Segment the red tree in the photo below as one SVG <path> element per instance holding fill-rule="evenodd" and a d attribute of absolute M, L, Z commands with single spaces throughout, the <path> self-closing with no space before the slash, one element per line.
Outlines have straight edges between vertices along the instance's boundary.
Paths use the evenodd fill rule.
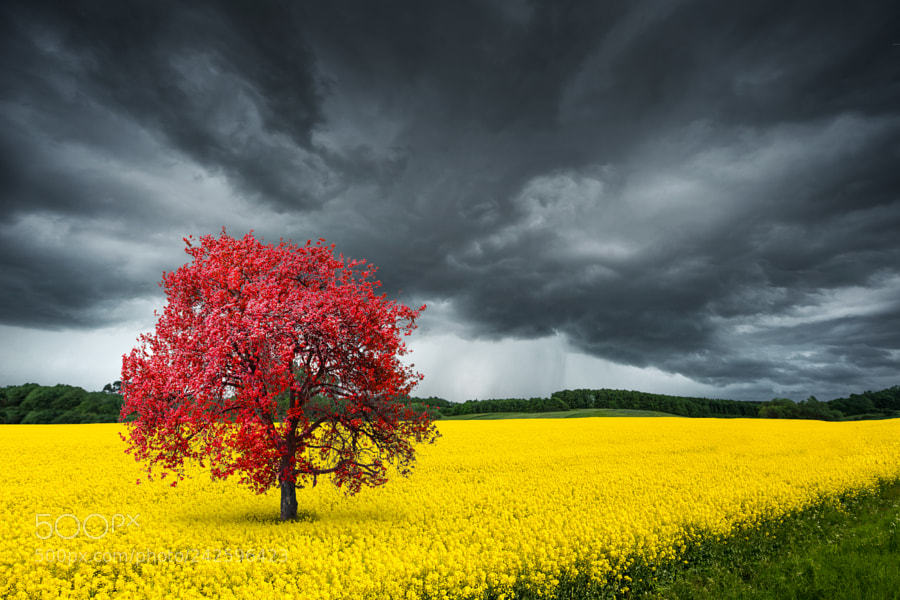
<path fill-rule="evenodd" d="M 414 442 L 432 442 L 437 434 L 429 415 L 400 402 L 422 377 L 398 360 L 407 351 L 401 337 L 411 334 L 423 306 L 415 310 L 376 294 L 375 268 L 364 261 L 346 259 L 324 243 L 264 245 L 249 234 L 242 239 L 229 238 L 224 231 L 218 238 L 203 236 L 198 247 L 186 238 L 186 251 L 194 260 L 162 278 L 168 301 L 153 333 L 140 336 L 140 345 L 122 358 L 123 419 L 133 417 L 127 424 L 127 451 L 146 463 L 149 477 L 155 469 L 184 479 L 185 460 L 193 459 L 209 466 L 213 479 L 236 475 L 258 493 L 281 486 L 281 519 L 295 518 L 297 511 L 296 488 L 316 483 L 318 476 L 328 476 L 350 494 L 385 482 L 389 464 L 406 474 L 414 457 Z"/>

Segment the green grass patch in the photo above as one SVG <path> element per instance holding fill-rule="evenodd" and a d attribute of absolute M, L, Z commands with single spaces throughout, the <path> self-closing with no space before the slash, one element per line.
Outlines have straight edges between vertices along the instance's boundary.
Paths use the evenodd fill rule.
<path fill-rule="evenodd" d="M 900 480 L 884 484 L 875 493 L 846 497 L 797 513 L 779 523 L 772 523 L 724 542 L 695 549 L 687 567 L 667 573 L 668 580 L 646 589 L 637 597 L 685 599 L 879 599 L 900 599 Z"/>
<path fill-rule="evenodd" d="M 620 409 L 573 409 L 575 410 L 530 413 L 520 412 L 502 412 L 469 414 L 444 417 L 440 420 L 482 420 L 515 419 L 556 418 L 616 417 L 674 417 L 678 415 L 663 412 L 644 410 Z"/>
<path fill-rule="evenodd" d="M 900 484 L 899 480 L 882 484 L 876 491 L 827 499 L 818 505 L 737 533 L 726 539 L 710 539 L 693 545 L 677 560 L 664 565 L 632 564 L 624 573 L 627 578 L 600 586 L 592 583 L 585 575 L 561 576 L 557 594 L 548 597 L 558 600 L 665 599 L 742 599 L 763 600 L 862 599 L 881 600 L 900 599 Z M 519 587 L 511 596 L 517 600 L 548 598 Z M 500 595 L 488 593 L 485 598 L 495 598 Z"/>

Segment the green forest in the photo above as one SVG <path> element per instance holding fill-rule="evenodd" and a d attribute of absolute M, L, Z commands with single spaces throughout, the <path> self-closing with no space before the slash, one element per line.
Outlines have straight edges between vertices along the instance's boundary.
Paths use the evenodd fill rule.
<path fill-rule="evenodd" d="M 835 421 L 900 417 L 900 385 L 879 391 L 869 391 L 823 402 L 812 396 L 800 403 L 784 398 L 776 398 L 769 401 L 743 401 L 664 395 L 630 390 L 592 389 L 563 390 L 554 393 L 548 398 L 519 398 L 471 400 L 461 403 L 453 403 L 440 398 L 409 398 L 410 402 L 418 406 L 428 407 L 439 416 L 455 416 L 488 413 L 534 413 L 596 408 L 656 411 L 687 417 L 724 417 L 813 419 Z"/>
<path fill-rule="evenodd" d="M 900 385 L 879 391 L 870 391 L 822 402 L 812 396 L 800 403 L 783 397 L 767 401 L 741 401 L 665 395 L 637 391 L 604 389 L 581 389 L 556 391 L 548 397 L 489 399 L 454 403 L 438 397 L 420 398 L 404 398 L 403 402 L 429 412 L 436 418 L 488 413 L 537 413 L 599 408 L 656 411 L 686 417 L 721 417 L 813 419 L 835 421 L 900 417 Z M 49 424 L 117 422 L 122 404 L 119 381 L 105 385 L 102 391 L 89 392 L 80 387 L 68 385 L 42 386 L 34 383 L 0 388 L 0 424 Z"/>
<path fill-rule="evenodd" d="M 21 385 L 0 388 L 0 424 L 56 424 L 114 422 L 118 421 L 122 400 L 117 383 L 105 385 L 103 392 L 89 392 L 80 387 L 61 384 L 53 386 L 43 386 L 33 383 Z"/>

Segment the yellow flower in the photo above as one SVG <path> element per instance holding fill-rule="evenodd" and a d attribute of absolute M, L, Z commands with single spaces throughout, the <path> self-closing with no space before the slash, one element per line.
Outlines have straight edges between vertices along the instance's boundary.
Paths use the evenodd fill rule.
<path fill-rule="evenodd" d="M 196 598 L 217 596 L 236 600 L 286 596 L 310 599 L 395 598 L 480 598 L 491 588 L 503 599 L 517 586 L 541 596 L 553 591 L 563 574 L 587 576 L 591 581 L 631 583 L 625 569 L 639 560 L 653 567 L 661 561 L 681 560 L 689 543 L 709 537 L 726 538 L 740 526 L 777 518 L 838 494 L 874 487 L 879 480 L 900 477 L 900 420 L 836 423 L 803 421 L 619 418 L 597 419 L 439 422 L 442 437 L 436 445 L 421 448 L 416 468 L 409 478 L 392 477 L 385 486 L 348 498 L 327 484 L 297 491 L 304 521 L 278 523 L 278 491 L 258 496 L 230 482 L 214 482 L 196 465 L 176 489 L 155 480 L 134 485 L 143 468 L 123 452 L 119 425 L 0 426 L 0 596 L 11 598 Z"/>

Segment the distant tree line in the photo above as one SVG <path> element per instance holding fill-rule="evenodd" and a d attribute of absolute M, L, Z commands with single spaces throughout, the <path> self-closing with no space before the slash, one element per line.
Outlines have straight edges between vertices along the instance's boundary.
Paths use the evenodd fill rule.
<path fill-rule="evenodd" d="M 456 403 L 437 397 L 432 396 L 427 398 L 411 397 L 400 398 L 399 401 L 405 404 L 409 405 L 418 410 L 428 411 L 432 418 L 438 419 L 446 415 L 445 410 L 449 410 L 458 403 Z"/>
<path fill-rule="evenodd" d="M 893 418 L 900 417 L 900 386 L 893 387 L 878 391 L 867 391 L 860 394 L 852 394 L 846 398 L 839 398 L 823 402 L 811 395 L 806 401 L 797 402 L 784 398 L 777 398 L 762 404 L 759 410 L 759 416 L 765 418 L 783 418 L 833 420 L 855 420 Z"/>
<path fill-rule="evenodd" d="M 122 404 L 119 382 L 107 384 L 101 392 L 89 392 L 80 387 L 60 384 L 53 386 L 43 386 L 33 383 L 0 388 L 0 424 L 47 424 L 117 422 Z"/>
<path fill-rule="evenodd" d="M 851 394 L 849 398 L 840 398 L 825 402 L 818 401 L 813 395 L 801 403 L 785 398 L 776 398 L 770 401 L 741 401 L 664 395 L 630 390 L 592 389 L 563 390 L 554 393 L 548 398 L 517 398 L 473 400 L 455 404 L 440 398 L 409 398 L 408 402 L 444 417 L 486 413 L 512 412 L 533 413 L 595 408 L 656 411 L 688 417 L 790 418 L 795 419 L 850 420 L 900 417 L 900 385 L 876 392 L 868 391 L 861 394 Z"/>
<path fill-rule="evenodd" d="M 558 398 L 573 408 L 604 408 L 658 411 L 688 417 L 756 417 L 760 402 L 754 402 L 665 395 L 637 391 L 604 389 L 594 390 L 579 389 L 556 392 L 552 396 Z"/>
<path fill-rule="evenodd" d="M 423 399 L 413 398 L 414 403 L 435 407 L 441 416 L 453 416 L 484 413 L 509 412 L 518 412 L 533 413 L 570 410 L 569 406 L 555 398 L 542 398 L 534 397 L 529 399 L 521 398 L 513 398 L 478 400 L 470 400 L 460 403 L 455 403 L 435 398 Z"/>
<path fill-rule="evenodd" d="M 847 417 L 858 418 L 881 418 L 900 417 L 900 386 L 895 386 L 875 392 L 867 391 L 861 394 L 852 394 L 847 398 L 840 398 L 832 400 L 828 403 L 832 408 L 840 412 Z"/>
<path fill-rule="evenodd" d="M 439 411 L 444 416 L 453 416 L 482 413 L 499 412 L 515 412 L 534 413 L 596 408 L 646 410 L 664 412 L 677 415 L 692 417 L 756 417 L 761 402 L 753 402 L 672 396 L 635 391 L 603 389 L 577 389 L 554 392 L 549 398 L 517 398 L 478 400 L 471 400 L 446 406 L 440 406 Z"/>
<path fill-rule="evenodd" d="M 822 402 L 812 396 L 800 402 L 781 397 L 765 402 L 674 396 L 627 390 L 597 389 L 562 390 L 554 393 L 548 398 L 511 398 L 474 400 L 458 403 L 432 396 L 428 398 L 411 397 L 400 400 L 419 410 L 426 410 L 435 418 L 475 414 L 508 412 L 535 413 L 598 408 L 656 411 L 687 417 L 723 417 L 840 420 L 877 419 L 900 417 L 900 385 L 878 391 L 870 391 Z M 67 385 L 43 386 L 34 383 L 0 388 L 0 424 L 79 423 L 118 422 L 121 407 L 120 382 L 106 384 L 101 392 L 89 392 L 79 387 Z"/>

